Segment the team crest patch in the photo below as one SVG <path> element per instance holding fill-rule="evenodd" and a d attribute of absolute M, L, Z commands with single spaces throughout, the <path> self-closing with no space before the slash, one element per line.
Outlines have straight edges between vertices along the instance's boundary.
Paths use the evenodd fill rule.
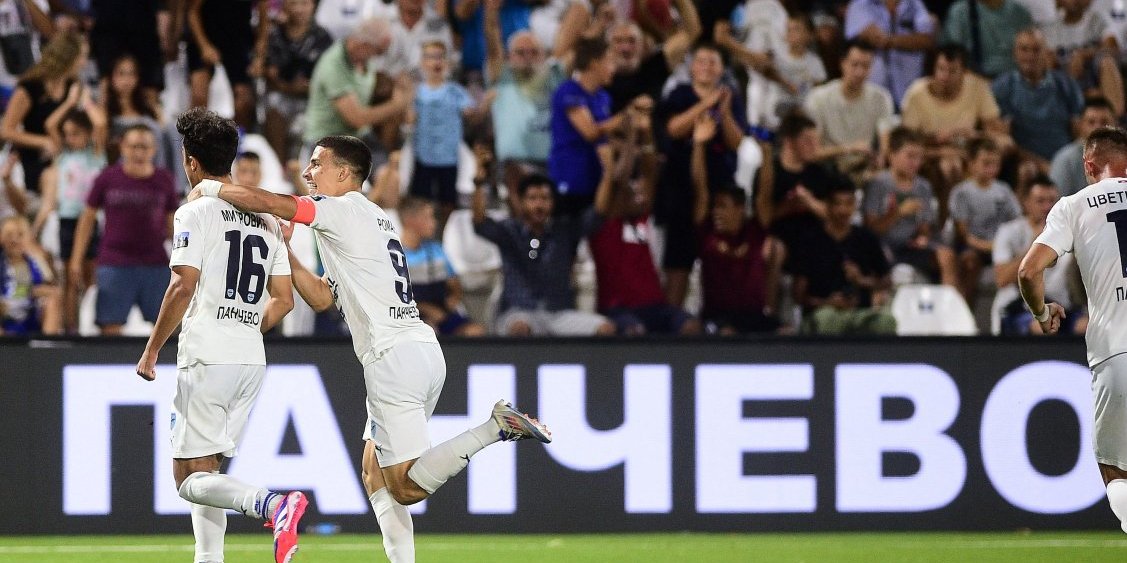
<path fill-rule="evenodd" d="M 176 234 L 174 238 L 173 245 L 173 249 L 178 249 L 187 247 L 189 243 L 189 232 L 184 231 Z"/>

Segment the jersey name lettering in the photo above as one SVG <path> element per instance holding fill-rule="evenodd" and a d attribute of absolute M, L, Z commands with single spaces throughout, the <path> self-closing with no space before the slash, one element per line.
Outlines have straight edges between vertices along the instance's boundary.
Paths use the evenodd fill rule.
<path fill-rule="evenodd" d="M 252 228 L 267 229 L 266 223 L 258 214 L 249 214 L 234 210 L 226 210 L 220 210 L 224 221 L 239 223 Z"/>

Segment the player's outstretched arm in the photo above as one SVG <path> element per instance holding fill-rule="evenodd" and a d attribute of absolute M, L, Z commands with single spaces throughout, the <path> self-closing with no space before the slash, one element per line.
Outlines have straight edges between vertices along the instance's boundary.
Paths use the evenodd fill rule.
<path fill-rule="evenodd" d="M 268 285 L 270 297 L 264 308 L 260 329 L 262 333 L 268 332 L 282 320 L 294 307 L 293 290 L 291 286 L 291 277 L 282 275 L 270 275 Z"/>
<path fill-rule="evenodd" d="M 176 328 L 180 324 L 194 294 L 198 283 L 200 271 L 194 267 L 181 265 L 172 268 L 171 278 L 154 327 L 141 358 L 136 367 L 136 373 L 146 380 L 153 381 L 156 377 L 155 366 L 159 352 Z"/>
<path fill-rule="evenodd" d="M 269 213 L 287 221 L 293 219 L 297 212 L 297 202 L 294 197 L 276 194 L 260 188 L 223 183 L 216 180 L 207 179 L 200 182 L 189 195 L 188 200 L 193 200 L 200 195 L 220 198 L 230 203 L 244 212 Z"/>
<path fill-rule="evenodd" d="M 1040 243 L 1034 243 L 1023 259 L 1018 270 L 1018 283 L 1021 294 L 1029 310 L 1040 324 L 1043 331 L 1048 334 L 1055 334 L 1059 329 L 1061 320 L 1066 316 L 1062 306 L 1055 303 L 1045 303 L 1044 297 L 1044 271 L 1057 261 L 1057 253 L 1050 247 Z"/>

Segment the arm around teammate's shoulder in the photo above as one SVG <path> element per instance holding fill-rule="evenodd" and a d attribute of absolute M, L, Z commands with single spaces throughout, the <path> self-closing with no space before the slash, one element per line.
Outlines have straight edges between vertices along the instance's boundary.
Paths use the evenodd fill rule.
<path fill-rule="evenodd" d="M 275 194 L 261 188 L 237 185 L 224 183 L 219 191 L 215 196 L 228 202 L 244 212 L 267 213 L 274 215 L 282 219 L 289 220 L 293 219 L 298 209 L 297 199 L 291 196 Z M 205 191 L 203 195 L 211 195 Z"/>

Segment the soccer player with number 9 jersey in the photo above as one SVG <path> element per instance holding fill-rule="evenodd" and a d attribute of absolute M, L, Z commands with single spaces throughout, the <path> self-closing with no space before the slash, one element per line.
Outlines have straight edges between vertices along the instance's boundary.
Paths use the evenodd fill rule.
<path fill-rule="evenodd" d="M 446 364 L 433 330 L 420 319 L 402 243 L 388 215 L 359 191 L 371 172 L 371 152 L 358 138 L 332 135 L 318 141 L 303 175 L 311 195 L 302 197 L 276 195 L 265 190 L 213 180 L 199 181 L 190 197 L 215 196 L 247 211 L 263 212 L 312 227 L 326 274 L 318 278 L 291 256 L 292 281 L 299 294 L 318 312 L 336 306 L 350 329 L 356 355 L 364 367 L 368 421 L 364 430 L 363 480 L 383 535 L 385 552 L 392 563 L 414 561 L 413 526 L 406 506 L 423 500 L 466 467 L 472 455 L 497 441 L 533 439 L 548 443 L 551 439 L 547 428 L 502 400 L 495 404 L 490 420 L 432 448 L 426 429 L 445 380 Z"/>

